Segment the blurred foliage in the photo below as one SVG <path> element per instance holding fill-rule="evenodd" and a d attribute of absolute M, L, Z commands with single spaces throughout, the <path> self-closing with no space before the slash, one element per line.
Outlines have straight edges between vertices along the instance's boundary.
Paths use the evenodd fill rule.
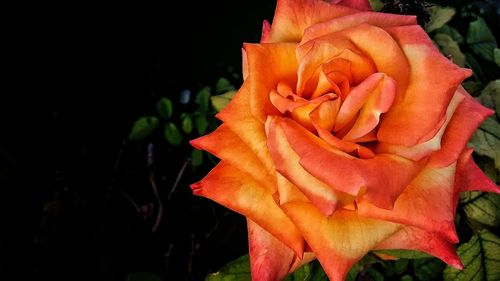
<path fill-rule="evenodd" d="M 142 116 L 137 119 L 132 127 L 128 137 L 129 141 L 142 141 L 154 134 L 157 128 L 162 124 L 164 138 L 171 146 L 188 146 L 187 140 L 193 139 L 214 130 L 218 127 L 219 121 L 215 118 L 215 114 L 223 109 L 229 102 L 236 93 L 234 85 L 228 79 L 221 77 L 215 82 L 215 92 L 210 86 L 205 86 L 199 89 L 193 101 L 192 95 L 190 90 L 186 90 L 182 93 L 180 102 L 186 104 L 193 103 L 196 105 L 193 111 L 179 113 L 175 111 L 173 103 L 168 97 L 161 97 L 157 102 L 156 108 L 158 116 Z M 204 152 L 194 149 L 191 151 L 191 166 L 196 167 L 203 164 Z"/>

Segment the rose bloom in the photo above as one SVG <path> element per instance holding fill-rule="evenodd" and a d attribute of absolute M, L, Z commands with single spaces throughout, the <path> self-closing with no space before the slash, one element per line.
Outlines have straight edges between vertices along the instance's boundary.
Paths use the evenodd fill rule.
<path fill-rule="evenodd" d="M 459 85 L 472 74 L 470 70 L 461 68 L 442 55 L 413 17 L 372 12 L 367 0 L 350 0 L 327 2 L 316 0 L 279 0 L 272 25 L 264 21 L 261 44 L 243 44 L 243 69 L 244 83 L 228 106 L 216 116 L 224 123 L 212 133 L 192 141 L 192 145 L 215 155 L 222 160 L 205 178 L 192 186 L 194 194 L 207 197 L 247 217 L 252 280 L 280 280 L 303 264 L 317 258 L 331 280 L 342 281 L 351 267 L 371 250 L 388 249 L 408 249 L 426 252 L 457 268 L 463 266 L 453 247 L 459 240 L 453 223 L 459 192 L 473 190 L 499 192 L 498 187 L 486 177 L 473 161 L 467 141 L 479 125 L 492 111 L 482 106 Z"/>

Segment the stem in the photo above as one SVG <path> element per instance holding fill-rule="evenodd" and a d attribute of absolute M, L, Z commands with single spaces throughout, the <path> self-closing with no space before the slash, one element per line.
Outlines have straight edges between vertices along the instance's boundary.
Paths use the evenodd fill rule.
<path fill-rule="evenodd" d="M 125 191 L 121 190 L 120 191 L 120 192 L 122 195 L 123 196 L 129 201 L 139 214 L 140 212 L 141 214 L 141 209 L 139 205 L 135 202 L 133 198 L 128 195 Z"/>
<path fill-rule="evenodd" d="M 152 228 L 152 232 L 156 232 L 161 222 L 163 214 L 163 204 L 161 199 L 159 195 L 158 189 L 155 181 L 153 165 L 153 144 L 149 142 L 148 147 L 148 160 L 149 176 L 149 180 L 156 200 L 158 205 L 158 209 L 155 223 Z"/>
<path fill-rule="evenodd" d="M 177 176 L 172 188 L 169 193 L 167 197 L 167 201 L 171 199 L 177 188 L 184 173 L 190 161 L 190 159 L 188 158 L 186 158 Z"/>

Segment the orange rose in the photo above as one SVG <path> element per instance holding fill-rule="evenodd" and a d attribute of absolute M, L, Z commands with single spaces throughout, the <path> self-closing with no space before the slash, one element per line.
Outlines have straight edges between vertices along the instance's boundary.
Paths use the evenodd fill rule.
<path fill-rule="evenodd" d="M 243 49 L 244 83 L 230 104 L 216 116 L 224 122 L 215 132 L 192 141 L 192 145 L 216 155 L 222 160 L 204 179 L 192 186 L 195 194 L 207 197 L 247 217 L 252 275 L 254 280 L 279 280 L 305 262 L 317 257 L 331 280 L 343 280 L 350 267 L 372 249 L 411 249 L 426 252 L 457 268 L 463 267 L 452 245 L 458 241 L 454 225 L 454 216 L 459 192 L 471 189 L 498 192 L 498 187 L 488 179 L 474 163 L 466 143 L 479 124 L 493 112 L 475 101 L 459 84 L 471 74 L 470 70 L 462 69 L 440 54 L 427 35 L 416 23 L 415 17 L 371 12 L 367 0 L 347 0 L 330 3 L 318 0 L 279 0 L 272 26 L 265 21 L 261 44 L 245 44 Z"/>

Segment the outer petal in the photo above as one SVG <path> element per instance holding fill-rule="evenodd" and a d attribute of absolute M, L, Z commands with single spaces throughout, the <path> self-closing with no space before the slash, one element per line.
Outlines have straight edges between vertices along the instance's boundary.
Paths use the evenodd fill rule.
<path fill-rule="evenodd" d="M 250 175 L 271 193 L 272 193 L 276 190 L 274 178 L 275 174 L 274 170 L 270 171 L 265 169 L 265 166 L 241 139 L 224 124 L 223 124 L 213 132 L 209 134 L 191 141 L 190 144 L 197 148 L 205 150 L 235 167 L 239 167 L 242 171 Z M 241 165 L 241 163 L 245 163 L 245 165 Z"/>
<path fill-rule="evenodd" d="M 290 220 L 277 205 L 272 196 L 267 190 L 254 181 L 252 177 L 222 160 L 206 177 L 199 182 L 191 185 L 194 194 L 206 197 L 243 215 L 255 222 L 265 229 L 295 252 L 297 256 L 302 256 L 304 248 L 303 240 L 301 235 Z"/>
<path fill-rule="evenodd" d="M 293 251 L 265 230 L 251 220 L 247 219 L 249 242 L 249 250 L 252 276 L 252 280 L 257 281 L 265 281 L 282 280 L 287 274 L 292 272 L 302 265 L 310 262 L 315 259 L 315 254 L 308 252 L 304 253 L 304 257 L 298 258 L 293 252 Z"/>
<path fill-rule="evenodd" d="M 336 190 L 355 196 L 362 190 L 366 189 L 365 198 L 379 207 L 390 209 L 394 201 L 422 168 L 422 163 L 414 162 L 391 154 L 380 154 L 370 159 L 358 159 L 332 147 L 300 126 L 290 119 L 281 118 L 280 124 L 290 145 L 300 158 L 300 164 L 304 169 L 316 178 L 326 183 Z"/>
<path fill-rule="evenodd" d="M 426 167 L 411 183 L 399 197 L 395 203 L 393 210 L 386 210 L 378 208 L 367 202 L 363 201 L 358 203 L 358 210 L 360 215 L 399 223 L 418 227 L 429 232 L 436 232 L 445 237 L 451 242 L 457 243 L 458 241 L 454 225 L 454 214 L 453 201 L 455 165 L 451 165 L 447 167 L 438 169 Z"/>
<path fill-rule="evenodd" d="M 336 211 L 332 216 L 328 217 L 323 216 L 311 203 L 297 202 L 282 204 L 282 208 L 300 230 L 308 244 L 316 255 L 331 280 L 344 280 L 345 276 L 352 265 L 364 256 L 371 249 L 399 229 L 400 225 L 389 222 L 382 221 L 360 217 L 355 212 L 342 210 Z"/>
<path fill-rule="evenodd" d="M 250 86 L 250 105 L 251 113 L 262 123 L 264 123 L 267 115 L 275 114 L 279 114 L 278 110 L 271 104 L 269 97 L 269 93 L 276 88 L 280 82 L 291 85 L 296 85 L 296 72 L 298 67 L 298 63 L 295 54 L 297 44 L 291 43 L 282 43 L 278 44 L 245 44 L 244 47 L 246 54 L 248 73 L 247 79 Z"/>
<path fill-rule="evenodd" d="M 370 4 L 368 0 L 335 0 L 331 3 L 338 4 L 348 7 L 364 11 L 371 11 L 372 9 Z"/>
<path fill-rule="evenodd" d="M 375 249 L 404 249 L 421 251 L 437 257 L 449 265 L 461 270 L 464 267 L 455 251 L 454 245 L 441 237 L 439 234 L 425 231 L 416 227 L 404 227 L 393 235 L 391 236 L 375 247 Z"/>
<path fill-rule="evenodd" d="M 262 228 L 251 220 L 247 219 L 250 260 L 251 264 L 252 280 L 257 281 L 275 281 L 282 280 L 288 273 L 294 261 L 295 257 L 293 251 Z"/>
<path fill-rule="evenodd" d="M 456 110 L 444 133 L 441 143 L 442 148 L 431 157 L 429 165 L 440 167 L 446 166 L 457 160 L 460 154 L 466 147 L 467 142 L 480 124 L 489 116 L 494 113 L 493 111 L 483 106 L 472 97 L 460 86 L 457 92 L 464 97 L 464 99 Z"/>
<path fill-rule="evenodd" d="M 460 68 L 442 55 L 425 33 L 419 26 L 404 26 L 402 27 L 390 27 L 386 29 L 400 45 L 411 67 L 409 85 L 402 98 L 397 99 L 391 110 L 385 115 L 378 132 L 378 139 L 383 142 L 412 146 L 431 139 L 441 127 L 436 125 L 443 121 L 447 107 L 453 95 L 463 79 L 471 75 L 471 71 Z"/>
<path fill-rule="evenodd" d="M 358 10 L 339 5 L 331 4 L 325 1 L 311 0 L 279 0 L 276 9 L 269 36 L 264 42 L 300 42 L 304 30 L 308 27 L 319 22 L 346 15 L 356 13 Z"/>
<path fill-rule="evenodd" d="M 271 24 L 266 20 L 263 21 L 263 26 L 261 36 L 261 43 L 264 43 L 268 41 L 269 39 L 270 34 L 271 30 Z"/>
<path fill-rule="evenodd" d="M 417 25 L 416 16 L 409 16 L 384 13 L 366 12 L 362 12 L 354 14 L 348 15 L 312 25 L 306 29 L 302 38 L 302 43 L 331 33 L 336 32 L 361 24 L 365 23 L 376 26 L 381 27 L 415 25 Z"/>
<path fill-rule="evenodd" d="M 438 125 L 441 127 L 434 137 L 427 141 L 418 144 L 412 147 L 408 147 L 401 145 L 390 144 L 381 142 L 377 143 L 377 151 L 380 153 L 393 153 L 409 159 L 417 161 L 435 152 L 435 157 L 432 157 L 431 161 L 439 159 L 440 156 L 445 157 L 445 154 L 450 154 L 451 147 L 445 148 L 445 152 L 441 151 L 443 136 L 457 109 L 465 97 L 458 92 L 456 92 L 447 108 L 445 119 L 444 123 Z M 453 161 L 442 163 L 445 165 L 435 165 L 441 167 L 448 166 L 457 159 L 449 159 Z M 452 140 L 456 143 L 461 143 L 460 139 Z"/>
<path fill-rule="evenodd" d="M 253 116 L 250 111 L 250 93 L 247 79 L 233 99 L 223 110 L 215 116 L 223 121 L 226 126 L 240 138 L 242 142 L 246 144 L 251 151 L 263 164 L 266 170 L 272 174 L 275 168 L 267 148 L 264 125 Z"/>
<path fill-rule="evenodd" d="M 488 177 L 484 173 L 474 162 L 472 155 L 473 149 L 467 149 L 462 152 L 459 158 L 457 164 L 457 171 L 455 183 L 457 192 L 474 191 L 480 191 L 496 193 L 500 193 L 500 188 Z"/>

